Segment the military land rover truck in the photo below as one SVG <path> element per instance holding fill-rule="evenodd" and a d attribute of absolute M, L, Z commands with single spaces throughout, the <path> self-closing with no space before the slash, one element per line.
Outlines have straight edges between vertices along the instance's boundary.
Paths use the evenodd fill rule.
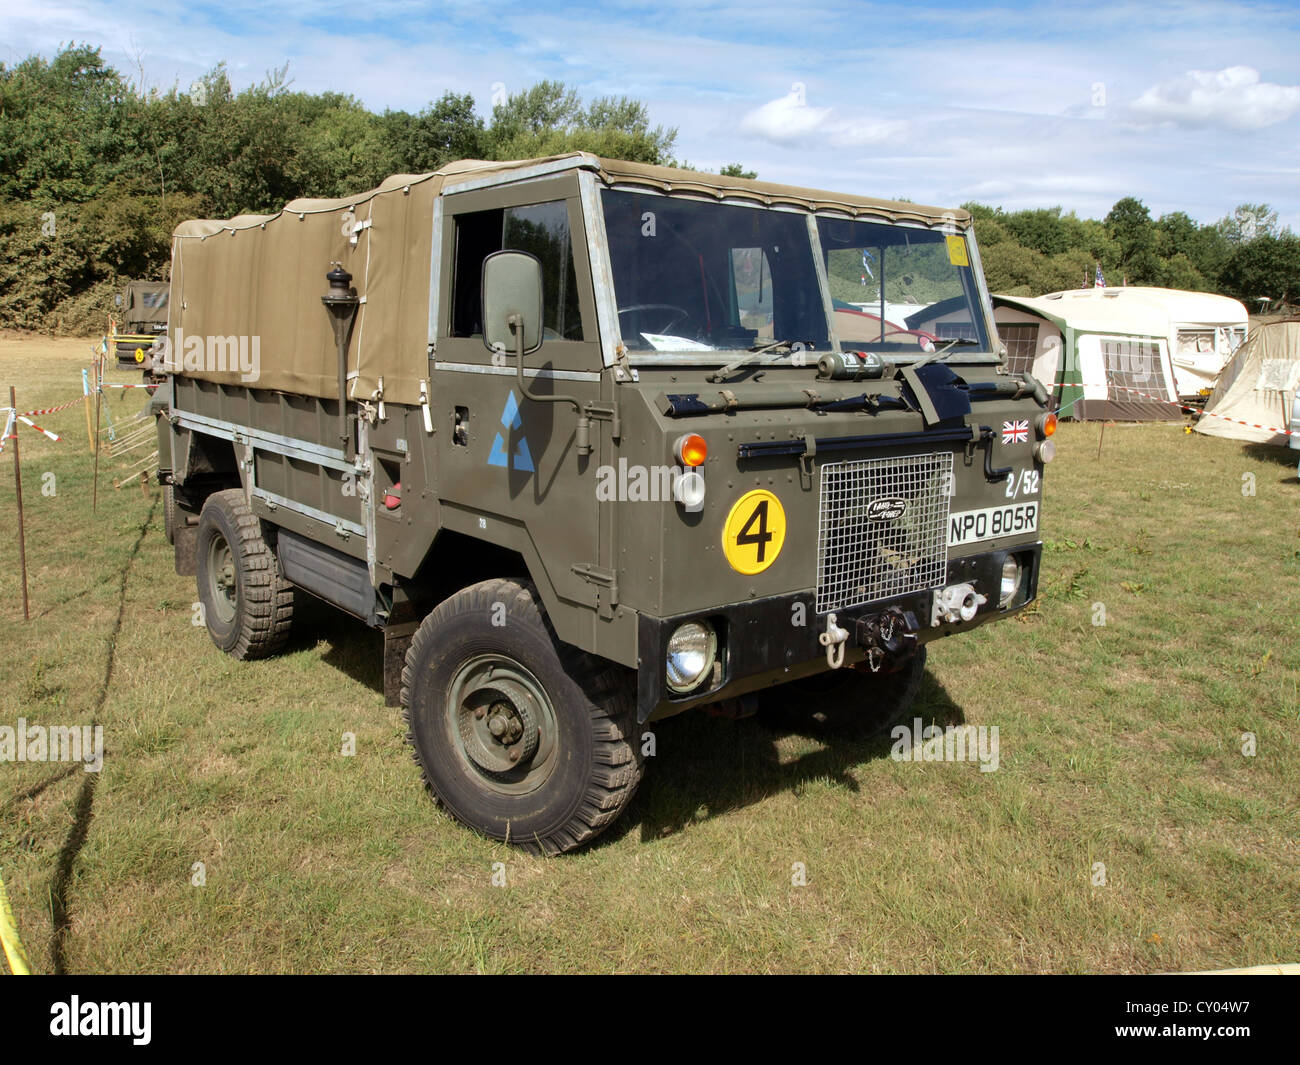
<path fill-rule="evenodd" d="M 211 640 L 240 660 L 270 655 L 286 642 L 297 596 L 308 592 L 382 631 L 385 698 L 403 706 L 416 758 L 435 797 L 463 824 L 540 853 L 566 852 L 593 838 L 616 818 L 641 781 L 648 723 L 706 704 L 742 715 L 760 703 L 877 726 L 914 697 L 930 641 L 1013 615 L 1036 597 L 1042 476 L 1056 423 L 1038 382 L 1006 371 L 967 213 L 573 154 L 522 163 L 459 162 L 433 174 L 397 176 L 354 198 L 294 201 L 277 214 L 185 223 L 176 229 L 160 435 L 161 477 L 180 516 L 172 524 L 178 573 L 195 574 Z"/>
<path fill-rule="evenodd" d="M 166 331 L 168 319 L 169 286 L 167 282 L 130 281 L 116 297 L 115 301 L 122 319 L 120 332 L 114 324 L 109 340 L 119 369 L 140 369 L 145 367 L 149 350 L 157 339 Z"/>

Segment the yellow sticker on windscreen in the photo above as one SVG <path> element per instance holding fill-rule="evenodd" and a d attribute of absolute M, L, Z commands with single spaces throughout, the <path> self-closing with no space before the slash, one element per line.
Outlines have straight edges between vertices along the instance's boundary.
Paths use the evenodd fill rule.
<path fill-rule="evenodd" d="M 773 493 L 763 490 L 753 490 L 742 496 L 731 508 L 723 528 L 722 544 L 725 557 L 733 569 L 743 574 L 752 575 L 762 572 L 774 562 L 782 549 L 786 533 L 786 516 L 780 502 Z"/>
<path fill-rule="evenodd" d="M 970 266 L 964 239 L 959 235 L 947 235 L 946 242 L 948 256 L 951 264 L 960 267 L 966 267 Z"/>

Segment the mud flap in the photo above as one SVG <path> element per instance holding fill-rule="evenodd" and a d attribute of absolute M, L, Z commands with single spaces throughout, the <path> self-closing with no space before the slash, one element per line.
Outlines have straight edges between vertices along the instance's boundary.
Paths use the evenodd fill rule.
<path fill-rule="evenodd" d="M 197 576 L 196 554 L 198 526 L 187 521 L 177 525 L 174 532 L 175 572 L 181 576 Z"/>
<path fill-rule="evenodd" d="M 402 675 L 407 651 L 419 626 L 419 621 L 388 624 L 383 630 L 384 643 L 383 658 L 383 677 L 385 705 L 389 707 L 400 706 Z"/>

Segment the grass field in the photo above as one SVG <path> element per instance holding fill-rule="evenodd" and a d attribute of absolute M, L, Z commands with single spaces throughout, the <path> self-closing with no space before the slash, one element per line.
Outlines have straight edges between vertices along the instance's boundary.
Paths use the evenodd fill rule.
<path fill-rule="evenodd" d="M 890 742 L 834 743 L 693 713 L 661 724 L 645 781 L 623 821 L 589 850 L 556 860 L 531 858 L 458 828 L 424 794 L 396 712 L 383 705 L 377 636 L 321 606 L 298 630 L 287 654 L 247 665 L 222 656 L 192 620 L 194 580 L 174 575 L 157 488 L 110 487 L 121 462 L 105 460 L 95 515 L 83 411 L 78 407 L 37 422 L 67 434 L 56 444 L 23 429 L 22 448 L 33 620 L 22 622 L 10 452 L 0 455 L 0 723 L 103 724 L 107 757 L 101 774 L 46 764 L 0 764 L 0 868 L 35 972 L 582 971 L 1166 971 L 1300 961 L 1300 593 L 1300 490 L 1291 453 L 1184 434 L 1181 425 L 1107 426 L 1098 459 L 1099 425 L 1064 425 L 1045 485 L 1041 602 L 1020 619 L 933 645 L 917 713 L 928 720 L 1000 727 L 1000 768 L 891 760 Z M 89 342 L 0 338 L 0 385 L 17 384 L 21 410 L 78 396 Z M 144 403 L 133 391 L 110 401 L 116 418 Z M 343 734 L 356 734 L 356 755 L 342 756 Z M 1243 733 L 1256 736 L 1257 754 L 1243 756 Z M 795 862 L 806 866 L 806 886 L 791 883 Z"/>

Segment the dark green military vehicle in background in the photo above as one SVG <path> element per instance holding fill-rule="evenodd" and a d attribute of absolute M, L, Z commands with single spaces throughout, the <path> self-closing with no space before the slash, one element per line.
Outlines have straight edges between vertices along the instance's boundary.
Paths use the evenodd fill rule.
<path fill-rule="evenodd" d="M 1054 421 L 1041 385 L 1005 370 L 967 213 L 571 154 L 515 163 L 460 162 L 434 174 L 397 176 L 353 199 L 296 201 L 277 214 L 183 223 L 174 236 L 170 329 L 163 361 L 160 476 L 189 522 L 174 522 L 177 572 L 195 574 L 212 641 L 238 659 L 268 656 L 286 641 L 297 595 L 309 592 L 383 632 L 385 696 L 404 707 L 415 753 L 432 792 L 457 819 L 489 836 L 550 854 L 588 842 L 618 816 L 642 778 L 647 723 L 707 704 L 746 714 L 759 700 L 876 727 L 904 709 L 916 692 L 930 641 L 1013 615 L 1036 597 L 1043 465 L 1052 458 Z"/>
<path fill-rule="evenodd" d="M 170 287 L 167 282 L 130 281 L 114 299 L 121 319 L 119 329 L 116 319 L 109 340 L 119 369 L 141 369 L 146 367 L 148 353 L 153 344 L 167 330 L 169 293 Z"/>

